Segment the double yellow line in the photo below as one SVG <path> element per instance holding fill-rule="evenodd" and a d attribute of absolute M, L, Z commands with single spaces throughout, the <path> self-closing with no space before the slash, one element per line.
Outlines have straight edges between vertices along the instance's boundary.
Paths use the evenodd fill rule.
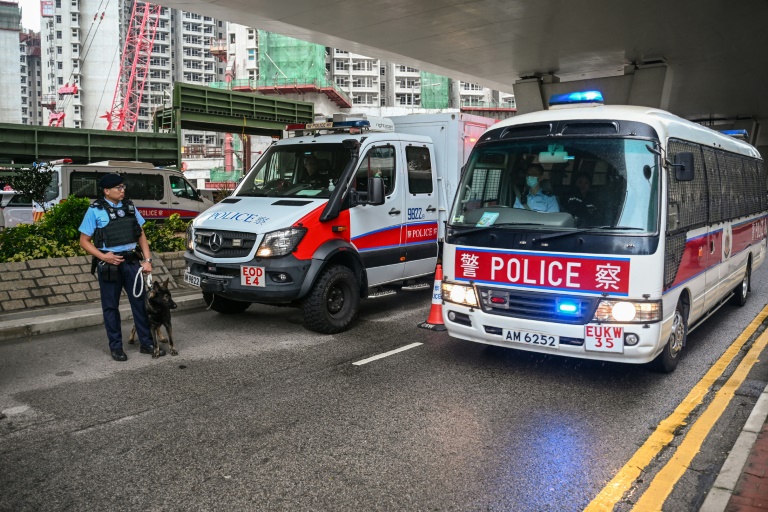
<path fill-rule="evenodd" d="M 584 510 L 589 512 L 602 511 L 611 511 L 660 451 L 674 439 L 674 432 L 686 424 L 686 420 L 693 409 L 701 404 L 712 386 L 722 375 L 725 370 L 768 316 L 768 306 L 766 306 L 694 387 L 676 409 L 662 421 L 654 432 L 615 476 Z M 691 427 L 672 457 L 658 473 L 635 505 L 633 511 L 660 510 L 677 482 L 681 478 L 706 437 L 729 403 L 768 343 L 768 329 L 760 335 L 724 386 L 718 391 L 712 401 Z"/>

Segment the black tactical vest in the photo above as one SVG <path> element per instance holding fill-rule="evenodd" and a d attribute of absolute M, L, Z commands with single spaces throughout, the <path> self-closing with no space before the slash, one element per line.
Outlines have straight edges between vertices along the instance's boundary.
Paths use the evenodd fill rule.
<path fill-rule="evenodd" d="M 142 230 L 136 218 L 136 212 L 133 203 L 129 200 L 123 201 L 123 205 L 118 208 L 112 206 L 105 200 L 101 198 L 94 201 L 90 207 L 102 209 L 106 210 L 110 220 L 104 228 L 97 228 L 94 233 L 94 243 L 96 247 L 100 249 L 104 247 L 114 247 L 133 243 L 137 243 L 141 235 Z"/>

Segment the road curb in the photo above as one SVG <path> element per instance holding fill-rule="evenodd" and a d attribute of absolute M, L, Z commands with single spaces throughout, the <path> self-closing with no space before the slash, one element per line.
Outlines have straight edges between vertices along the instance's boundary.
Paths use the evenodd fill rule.
<path fill-rule="evenodd" d="M 766 386 L 755 405 L 742 430 L 719 473 L 699 512 L 723 512 L 727 506 L 755 442 L 768 416 L 768 386 Z"/>
<path fill-rule="evenodd" d="M 0 342 L 32 337 L 38 335 L 69 330 L 79 328 L 103 325 L 103 317 L 101 308 L 98 303 L 83 305 L 83 309 L 73 312 L 58 312 L 54 309 L 48 314 L 18 318 L 12 320 L 0 321 Z M 200 293 L 173 297 L 178 307 L 174 312 L 206 307 L 205 303 Z M 134 317 L 126 300 L 126 304 L 120 307 L 121 320 L 130 321 Z"/>

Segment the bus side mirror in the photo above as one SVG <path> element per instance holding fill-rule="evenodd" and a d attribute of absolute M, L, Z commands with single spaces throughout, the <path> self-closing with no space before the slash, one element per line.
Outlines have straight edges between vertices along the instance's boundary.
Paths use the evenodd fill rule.
<path fill-rule="evenodd" d="M 678 181 L 690 181 L 694 180 L 694 160 L 693 153 L 689 152 L 681 152 L 675 154 L 673 166 L 675 169 L 675 176 Z"/>
<path fill-rule="evenodd" d="M 368 181 L 368 199 L 367 204 L 372 205 L 381 205 L 385 203 L 385 199 L 384 183 L 382 177 L 370 177 Z"/>

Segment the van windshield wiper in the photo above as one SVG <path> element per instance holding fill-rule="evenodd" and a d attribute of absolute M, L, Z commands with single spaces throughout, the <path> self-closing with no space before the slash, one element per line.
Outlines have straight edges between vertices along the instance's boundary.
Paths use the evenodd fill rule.
<path fill-rule="evenodd" d="M 268 194 L 264 192 L 255 190 L 254 191 L 248 192 L 242 192 L 237 194 L 237 196 L 248 197 L 268 197 Z"/>

